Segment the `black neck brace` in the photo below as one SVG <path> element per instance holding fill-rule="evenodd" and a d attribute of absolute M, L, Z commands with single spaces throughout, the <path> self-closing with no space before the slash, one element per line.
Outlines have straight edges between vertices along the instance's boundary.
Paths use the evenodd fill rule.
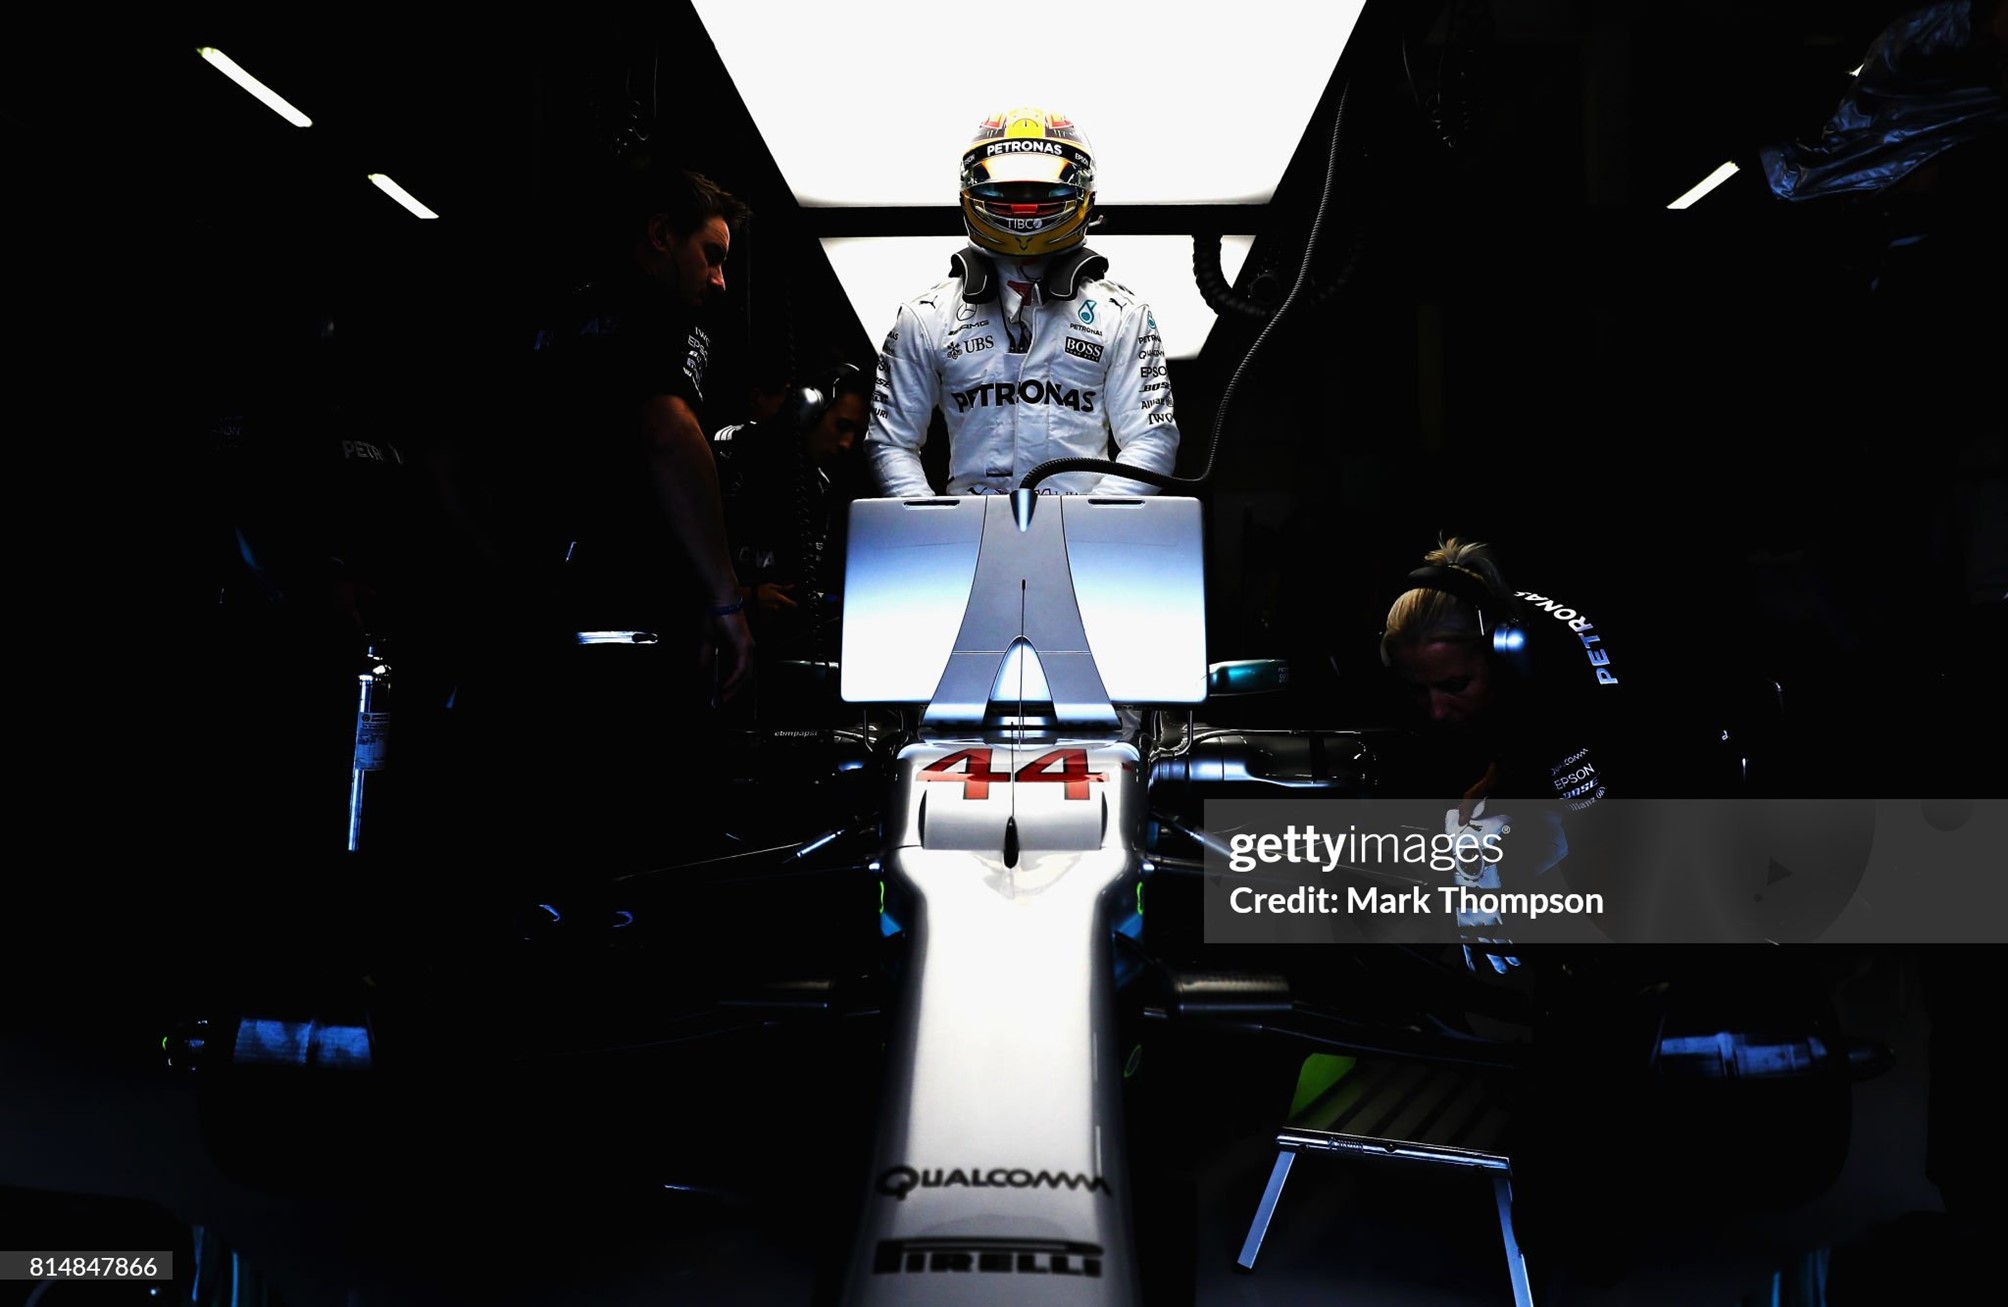
<path fill-rule="evenodd" d="M 1105 275 L 1109 259 L 1082 245 L 1053 257 L 1040 283 L 1042 298 L 1050 300 L 1072 300 L 1083 281 Z M 994 259 L 972 245 L 951 255 L 951 274 L 963 280 L 962 299 L 971 304 L 987 303 L 995 299 L 999 290 Z"/>

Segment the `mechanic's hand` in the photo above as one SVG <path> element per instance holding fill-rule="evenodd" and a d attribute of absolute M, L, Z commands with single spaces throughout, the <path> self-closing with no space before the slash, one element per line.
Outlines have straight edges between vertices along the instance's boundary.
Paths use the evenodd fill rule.
<path fill-rule="evenodd" d="M 1485 817 L 1486 799 L 1480 798 L 1468 809 L 1462 806 L 1445 811 L 1444 832 L 1449 837 L 1458 865 L 1453 873 L 1458 885 L 1470 888 L 1498 889 L 1500 885 L 1499 870 L 1501 839 L 1513 829 L 1509 815 Z M 1489 922 L 1466 923 L 1460 913 L 1460 924 L 1494 924 Z"/>
<path fill-rule="evenodd" d="M 714 615 L 711 619 L 711 642 L 706 651 L 707 658 L 711 661 L 715 687 L 713 705 L 717 706 L 732 698 L 743 685 L 752 670 L 754 641 L 745 612 L 741 610 L 722 615 Z"/>
<path fill-rule="evenodd" d="M 1505 815 L 1486 816 L 1486 799 L 1467 800 L 1444 814 L 1444 833 L 1451 838 L 1458 863 L 1452 877 L 1460 890 L 1481 892 L 1501 889 L 1499 839 L 1511 831 L 1511 818 Z M 1466 969 L 1476 974 L 1485 966 L 1501 976 L 1521 962 L 1506 950 L 1512 941 L 1488 932 L 1505 923 L 1500 912 L 1473 909 L 1456 911 Z"/>
<path fill-rule="evenodd" d="M 789 594 L 795 587 L 795 583 L 785 583 L 767 582 L 759 585 L 753 594 L 753 602 L 763 612 L 772 613 L 787 609 L 797 608 L 798 604 Z"/>

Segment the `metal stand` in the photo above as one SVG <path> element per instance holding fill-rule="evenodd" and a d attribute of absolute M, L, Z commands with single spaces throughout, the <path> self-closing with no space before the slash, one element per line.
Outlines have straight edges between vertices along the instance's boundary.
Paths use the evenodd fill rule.
<path fill-rule="evenodd" d="M 367 645 L 363 666 L 357 677 L 358 692 L 346 842 L 347 852 L 356 853 L 375 844 L 375 804 L 367 801 L 379 792 L 381 776 L 387 764 L 390 727 L 391 670 L 383 641 L 366 636 Z M 366 826 L 366 808 L 373 814 Z"/>
<path fill-rule="evenodd" d="M 1428 1163 L 1491 1171 L 1515 1307 L 1532 1307 L 1531 1289 L 1524 1258 L 1513 1229 L 1511 1214 L 1510 1159 L 1504 1155 L 1434 1144 L 1367 1137 L 1314 1130 L 1290 1129 L 1277 1134 L 1278 1154 L 1236 1264 L 1251 1271 L 1297 1154 L 1305 1150 Z"/>

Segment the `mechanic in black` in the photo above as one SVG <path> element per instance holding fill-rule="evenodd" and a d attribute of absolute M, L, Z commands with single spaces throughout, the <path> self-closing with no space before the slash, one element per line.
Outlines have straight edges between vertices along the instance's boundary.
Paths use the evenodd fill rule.
<path fill-rule="evenodd" d="M 346 640 L 397 626 L 388 609 L 403 598 L 397 580 L 411 568 L 419 480 L 399 434 L 366 405 L 353 403 L 340 393 L 299 383 L 290 402 L 241 405 L 210 420 L 209 439 L 217 492 L 215 525 L 221 532 L 219 598 L 222 607 L 281 607 L 300 619 L 325 625 Z"/>
<path fill-rule="evenodd" d="M 869 420 L 873 373 L 846 362 L 807 385 L 791 389 L 770 419 L 721 428 L 712 439 L 741 592 L 746 596 L 763 668 L 775 660 L 830 662 L 837 658 L 848 504 L 871 490 L 861 444 Z"/>
<path fill-rule="evenodd" d="M 524 313 L 519 335 L 485 361 L 494 377 L 475 397 L 486 417 L 455 432 L 451 490 L 495 593 L 483 599 L 464 644 L 465 668 L 448 715 L 453 761 L 442 770 L 441 841 L 457 857 L 522 871 L 516 899 L 551 903 L 572 920 L 600 921 L 612 875 L 670 861 L 695 824 L 676 816 L 707 810 L 724 704 L 750 676 L 754 645 L 727 540 L 717 475 L 702 417 L 712 344 L 705 313 L 725 292 L 725 264 L 748 206 L 710 179 L 639 152 L 612 161 L 607 189 L 591 194 L 598 247 L 584 253 L 591 279 Z"/>
<path fill-rule="evenodd" d="M 1451 538 L 1429 553 L 1389 610 L 1381 644 L 1382 662 L 1395 670 L 1416 707 L 1434 729 L 1440 766 L 1460 780 L 1459 797 L 1466 810 L 1489 795 L 1554 802 L 1571 813 L 1586 810 L 1607 796 L 1611 784 L 1609 726 L 1625 712 L 1625 664 L 1589 611 L 1571 605 L 1570 597 L 1508 590 L 1487 545 Z"/>
<path fill-rule="evenodd" d="M 1596 611 L 1570 596 L 1508 588 L 1488 546 L 1452 537 L 1428 553 L 1388 612 L 1381 643 L 1382 662 L 1393 670 L 1426 727 L 1416 738 L 1421 757 L 1409 760 L 1409 784 L 1450 804 L 1443 817 L 1444 833 L 1506 834 L 1505 859 L 1456 873 L 1460 883 L 1475 889 L 1536 890 L 1539 876 L 1564 863 L 1569 892 L 1609 892 L 1608 878 L 1619 862 L 1611 823 L 1592 815 L 1626 780 L 1633 754 L 1621 753 L 1636 737 L 1628 664 L 1621 647 L 1607 640 Z M 1498 946 L 1512 927 L 1498 917 L 1459 917 L 1467 964 L 1477 968 L 1481 956 L 1502 974 L 1519 960 Z"/>
<path fill-rule="evenodd" d="M 369 644 L 404 644 L 427 609 L 423 479 L 393 396 L 370 383 L 369 356 L 357 357 L 352 320 L 325 310 L 295 321 L 258 315 L 253 329 L 265 338 L 233 340 L 224 352 L 232 366 L 196 416 L 203 426 L 204 589 L 196 595 L 207 722 L 203 737 L 220 802 L 205 845 L 223 862 L 233 841 L 246 856 L 270 856 L 275 848 L 340 849 L 355 728 L 357 669 Z"/>
<path fill-rule="evenodd" d="M 694 658 L 715 652 L 716 698 L 730 697 L 751 670 L 752 638 L 731 560 L 715 468 L 701 420 L 710 338 L 701 321 L 702 309 L 726 290 L 723 269 L 735 231 L 749 215 L 745 204 L 707 178 L 640 155 L 624 160 L 615 204 L 620 254 L 609 271 L 576 290 L 534 337 L 533 381 L 540 427 L 557 453 L 538 475 L 553 474 L 543 547 L 561 565 L 565 603 L 580 630 L 632 627 L 653 632 L 673 650 L 688 648 Z"/>

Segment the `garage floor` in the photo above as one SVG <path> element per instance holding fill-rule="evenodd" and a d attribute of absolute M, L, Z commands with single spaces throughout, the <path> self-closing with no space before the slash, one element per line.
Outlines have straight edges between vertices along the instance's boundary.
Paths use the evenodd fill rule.
<path fill-rule="evenodd" d="M 341 1195 L 273 1194 L 225 1176 L 202 1142 L 195 1080 L 167 1070 L 130 1021 L 96 1020 L 68 1003 L 11 1023 L 0 1049 L 0 1207 L 10 1247 L 143 1240 L 184 1249 L 173 1288 L 156 1301 L 231 1301 L 224 1271 L 236 1272 L 238 1302 L 281 1301 L 294 1307 L 387 1307 L 448 1303 L 813 1303 L 841 1232 L 810 1174 L 829 1159 L 805 1164 L 794 1197 L 758 1199 L 679 1174 L 658 1185 L 638 1177 L 630 1156 L 553 1168 L 543 1154 L 568 1144 L 519 1099 L 509 1108 L 466 1102 L 445 1089 L 413 1136 L 472 1134 L 483 1160 L 460 1171 L 441 1161 L 387 1169 Z M 1536 1302 L 1603 1307 L 1741 1307 L 1745 1304 L 1858 1301 L 1897 1266 L 1914 1292 L 1947 1225 L 1937 1190 L 1924 1178 L 1928 1026 L 1917 978 L 1908 959 L 1894 955 L 1868 964 L 1839 989 L 1845 1032 L 1885 1042 L 1897 1055 L 1891 1070 L 1854 1086 L 1852 1143 L 1838 1181 L 1813 1199 L 1778 1211 L 1739 1211 L 1734 1198 L 1632 1231 L 1623 1255 L 1590 1274 L 1531 1261 Z M 1511 1302 L 1490 1183 L 1479 1174 L 1308 1154 L 1298 1159 L 1252 1273 L 1234 1266 L 1275 1155 L 1269 1133 L 1255 1131 L 1203 1153 L 1195 1175 L 1194 1304 L 1494 1304 Z M 805 1099 L 801 1117 L 780 1126 L 813 1133 L 839 1124 Z M 272 1138 L 273 1149 L 316 1148 L 312 1127 Z M 78 1287 L 54 1287 L 39 1300 L 53 1307 L 86 1300 Z M 99 1290 L 93 1301 L 148 1301 L 135 1291 Z M 198 1231 L 205 1248 L 204 1282 L 194 1282 Z M 631 1101 L 608 1100 L 609 1114 L 646 1112 Z"/>

